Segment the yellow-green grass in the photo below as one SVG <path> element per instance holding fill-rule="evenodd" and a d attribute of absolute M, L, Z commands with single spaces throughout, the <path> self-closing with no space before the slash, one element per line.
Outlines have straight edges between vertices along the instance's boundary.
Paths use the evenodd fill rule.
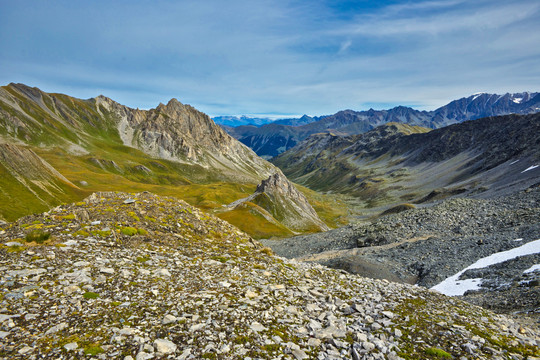
<path fill-rule="evenodd" d="M 213 172 L 200 166 L 184 164 L 166 160 L 153 158 L 137 149 L 125 146 L 113 139 L 109 141 L 103 140 L 94 140 L 91 154 L 81 155 L 73 155 L 61 148 L 47 149 L 35 147 L 34 151 L 77 187 L 58 181 L 54 183 L 63 190 L 50 196 L 36 186 L 33 190 L 45 201 L 38 201 L 35 195 L 21 184 L 4 169 L 0 169 L 8 175 L 0 177 L 0 214 L 7 220 L 11 221 L 28 214 L 45 211 L 61 203 L 76 202 L 97 191 L 150 192 L 160 195 L 173 196 L 207 211 L 222 211 L 222 206 L 252 194 L 256 188 L 256 183 L 239 183 L 228 180 L 216 171 Z M 256 238 L 264 238 L 289 236 L 294 234 L 284 226 L 269 221 L 253 209 L 242 209 L 218 215 Z M 344 223 L 346 211 L 344 206 L 331 197 L 318 194 L 303 187 L 302 190 L 327 224 L 332 227 Z M 151 170 L 150 172 L 136 170 L 139 164 Z"/>
<path fill-rule="evenodd" d="M 330 228 L 335 228 L 349 223 L 350 206 L 342 200 L 342 196 L 331 194 L 323 194 L 307 188 L 301 185 L 295 184 L 298 190 L 302 192 L 324 223 L 325 222 Z"/>
<path fill-rule="evenodd" d="M 176 197 L 198 207 L 206 209 L 213 209 L 247 196 L 256 190 L 256 184 L 244 184 L 221 181 L 205 183 L 195 183 L 186 178 L 185 175 L 191 175 L 187 171 L 192 170 L 197 178 L 202 170 L 196 165 L 191 170 L 185 165 L 181 165 L 186 169 L 186 173 L 179 173 L 175 163 L 159 159 L 159 163 L 165 164 L 161 174 L 156 171 L 154 175 L 142 176 L 138 179 L 130 176 L 125 173 L 115 173 L 101 169 L 87 161 L 88 156 L 69 156 L 60 151 L 39 151 L 39 155 L 48 162 L 68 179 L 88 192 L 103 191 L 115 191 L 134 192 L 149 191 L 156 194 Z M 143 166 L 152 167 L 151 163 L 158 161 L 145 155 L 136 158 L 138 164 L 144 162 Z M 127 159 L 115 161 L 121 169 L 125 171 L 127 161 L 134 161 L 128 157 Z M 168 176 L 169 184 L 155 181 L 158 175 Z M 89 185 L 82 187 L 80 181 L 85 181 Z"/>
<path fill-rule="evenodd" d="M 46 211 L 62 202 L 68 202 L 88 196 L 90 193 L 72 186 L 70 184 L 60 181 L 54 181 L 54 186 L 47 187 L 50 193 L 46 192 L 41 188 L 30 181 L 26 181 L 26 186 L 13 176 L 10 173 L 1 163 L 0 166 L 0 201 L 0 214 L 8 221 L 13 221 L 22 216 L 35 213 Z"/>
<path fill-rule="evenodd" d="M 262 214 L 263 209 L 252 203 L 247 202 L 233 210 L 217 214 L 218 217 L 236 226 L 241 230 L 247 233 L 256 239 L 270 238 L 275 237 L 287 237 L 293 235 L 294 233 L 284 226 L 280 224 L 273 223 L 267 220 Z"/>

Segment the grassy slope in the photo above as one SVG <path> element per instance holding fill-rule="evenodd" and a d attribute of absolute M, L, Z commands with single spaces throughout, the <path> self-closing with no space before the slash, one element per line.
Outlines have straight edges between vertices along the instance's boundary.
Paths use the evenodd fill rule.
<path fill-rule="evenodd" d="M 45 191 L 30 181 L 26 181 L 26 186 L 13 176 L 9 172 L 1 163 L 0 166 L 0 214 L 6 221 L 13 221 L 22 216 L 34 213 L 43 212 L 63 202 L 71 202 L 75 200 L 84 198 L 91 193 L 81 190 L 61 181 L 55 181 L 53 186 L 47 186 L 50 194 Z M 61 191 L 56 190 L 61 188 Z"/>
<path fill-rule="evenodd" d="M 98 114 L 93 100 L 80 100 L 65 95 L 40 93 L 46 109 L 31 101 L 17 91 L 8 86 L 3 88 L 13 95 L 26 115 L 0 101 L 0 106 L 8 115 L 22 120 L 25 125 L 9 135 L 5 130 L 12 125 L 8 117 L 0 118 L 0 128 L 5 137 L 15 136 L 26 143 L 39 155 L 70 181 L 82 189 L 76 189 L 63 183 L 57 184 L 62 189 L 62 193 L 56 193 L 51 197 L 38 189 L 34 190 L 44 201 L 39 201 L 36 196 L 11 176 L 2 176 L 0 183 L 1 196 L 0 215 L 10 220 L 32 213 L 44 211 L 61 203 L 78 201 L 95 191 L 121 191 L 134 192 L 149 191 L 157 194 L 177 197 L 208 211 L 218 210 L 222 217 L 256 237 L 287 236 L 293 234 L 286 227 L 269 222 L 254 209 L 240 209 L 225 213 L 221 212 L 223 205 L 248 196 L 255 191 L 256 183 L 248 184 L 231 181 L 218 172 L 197 165 L 185 164 L 153 158 L 139 150 L 124 145 L 117 131 L 114 116 L 101 107 Z M 66 150 L 69 143 L 82 145 L 89 153 L 85 155 L 73 155 Z M 324 198 L 318 198 L 316 203 L 323 204 Z M 329 204 L 324 211 L 331 212 Z M 28 120 L 27 116 L 33 117 L 34 121 Z M 89 185 L 82 186 L 84 181 Z"/>

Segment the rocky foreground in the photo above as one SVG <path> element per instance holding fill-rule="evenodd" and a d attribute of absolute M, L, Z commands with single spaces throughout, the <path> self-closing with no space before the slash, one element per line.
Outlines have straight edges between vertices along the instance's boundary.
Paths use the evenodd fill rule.
<path fill-rule="evenodd" d="M 229 224 L 205 214 L 181 201 L 148 194 L 99 193 L 75 205 L 62 206 L 43 214 L 22 218 L 15 223 L 1 225 L 0 274 L 0 357 L 27 359 L 51 358 L 60 359 L 90 358 L 149 359 L 155 358 L 190 359 L 438 359 L 444 358 L 487 359 L 532 359 L 540 356 L 540 330 L 523 326 L 509 318 L 423 288 L 360 277 L 314 264 L 302 263 L 277 257 Z"/>
<path fill-rule="evenodd" d="M 271 247 L 277 254 L 306 261 L 315 261 L 324 265 L 342 269 L 365 276 L 432 287 L 481 259 L 491 255 L 511 250 L 540 239 L 540 186 L 536 184 L 523 191 L 492 199 L 454 198 L 439 202 L 432 206 L 414 209 L 381 217 L 368 223 L 360 223 L 318 234 L 308 235 L 277 241 L 265 240 L 264 244 Z M 478 290 L 465 292 L 463 299 L 495 311 L 507 313 L 518 313 L 540 324 L 540 271 L 527 271 L 540 262 L 540 248 L 530 254 L 508 260 L 502 259 L 499 263 L 479 269 L 468 270 L 460 276 L 461 280 L 479 278 L 483 280 Z"/>

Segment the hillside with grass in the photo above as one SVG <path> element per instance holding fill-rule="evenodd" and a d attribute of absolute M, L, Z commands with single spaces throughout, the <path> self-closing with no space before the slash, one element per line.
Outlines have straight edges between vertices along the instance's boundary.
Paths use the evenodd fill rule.
<path fill-rule="evenodd" d="M 0 88 L 0 169 L 2 173 L 0 181 L 0 218 L 10 221 L 27 214 L 45 211 L 62 203 L 80 200 L 95 191 L 146 191 L 179 198 L 209 212 L 220 210 L 220 215 L 258 237 L 281 236 L 294 233 L 274 217 L 253 216 L 245 218 L 243 209 L 232 209 L 224 212 L 223 206 L 251 195 L 262 180 L 279 171 L 275 166 L 260 158 L 251 150 L 227 134 L 206 115 L 174 99 L 151 110 L 131 109 L 103 96 L 85 100 L 78 99 L 62 94 L 51 94 L 20 84 L 11 84 Z M 250 227 L 244 225 L 247 220 Z"/>
<path fill-rule="evenodd" d="M 435 130 L 395 123 L 384 125 L 364 134 L 344 137 L 329 133 L 315 134 L 293 148 L 272 160 L 293 181 L 316 191 L 346 194 L 354 198 L 360 208 L 371 209 L 376 213 L 395 205 L 412 202 L 419 204 L 457 195 L 488 197 L 510 193 L 524 189 L 540 181 L 538 135 L 540 131 L 540 114 L 525 115 L 509 115 L 468 121 Z"/>

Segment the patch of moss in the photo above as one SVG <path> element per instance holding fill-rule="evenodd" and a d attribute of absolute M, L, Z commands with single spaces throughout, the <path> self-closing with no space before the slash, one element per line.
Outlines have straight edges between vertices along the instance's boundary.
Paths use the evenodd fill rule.
<path fill-rule="evenodd" d="M 441 349 L 432 347 L 430 348 L 425 349 L 425 353 L 430 356 L 435 356 L 436 358 L 443 359 L 452 359 L 452 355 L 445 351 Z"/>
<path fill-rule="evenodd" d="M 104 352 L 103 348 L 98 344 L 91 344 L 84 348 L 84 352 L 86 355 L 95 356 L 99 354 Z"/>
<path fill-rule="evenodd" d="M 83 298 L 88 299 L 97 299 L 99 296 L 100 295 L 94 292 L 87 292 L 83 294 Z"/>
<path fill-rule="evenodd" d="M 41 230 L 35 230 L 25 235 L 25 241 L 28 242 L 34 242 L 40 244 L 44 243 L 44 242 L 50 238 L 51 234 L 47 232 L 45 232 Z"/>
<path fill-rule="evenodd" d="M 136 235 L 138 232 L 136 228 L 130 227 L 123 227 L 121 230 L 122 234 L 130 236 Z"/>
<path fill-rule="evenodd" d="M 144 256 L 139 256 L 135 259 L 139 262 L 143 263 L 151 259 L 150 258 L 150 257 L 146 255 Z"/>
<path fill-rule="evenodd" d="M 73 235 L 77 236 L 81 235 L 79 236 L 89 236 L 89 233 L 84 230 L 80 230 L 76 231 Z"/>
<path fill-rule="evenodd" d="M 106 237 L 111 235 L 111 231 L 109 230 L 105 231 L 99 230 L 94 230 L 90 232 L 95 236 Z"/>
<path fill-rule="evenodd" d="M 140 220 L 140 218 L 134 213 L 136 212 L 131 211 L 127 213 L 129 214 L 128 215 L 136 221 L 139 222 Z"/>

